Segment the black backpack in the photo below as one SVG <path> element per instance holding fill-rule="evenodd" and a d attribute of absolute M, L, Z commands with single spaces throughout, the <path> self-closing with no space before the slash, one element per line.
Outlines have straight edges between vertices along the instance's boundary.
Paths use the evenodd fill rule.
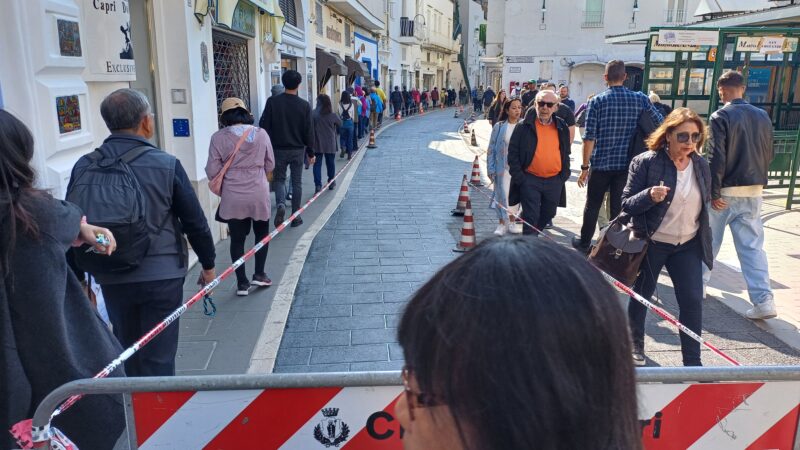
<path fill-rule="evenodd" d="M 352 107 L 352 103 L 349 103 L 345 109 L 344 104 L 341 105 L 343 111 L 341 115 L 341 119 L 344 121 L 351 120 L 350 110 Z"/>
<path fill-rule="evenodd" d="M 87 156 L 90 164 L 79 172 L 72 181 L 66 195 L 66 200 L 77 205 L 83 210 L 88 223 L 107 228 L 114 234 L 118 249 L 110 256 L 94 253 L 91 246 L 85 244 L 74 250 L 76 264 L 85 272 L 109 274 L 131 271 L 139 266 L 149 250 L 151 239 L 146 218 L 146 198 L 138 181 L 129 164 L 153 148 L 152 146 L 139 146 L 128 151 L 119 157 L 107 158 L 99 148 Z M 169 217 L 168 214 L 156 233 L 160 232 Z"/>

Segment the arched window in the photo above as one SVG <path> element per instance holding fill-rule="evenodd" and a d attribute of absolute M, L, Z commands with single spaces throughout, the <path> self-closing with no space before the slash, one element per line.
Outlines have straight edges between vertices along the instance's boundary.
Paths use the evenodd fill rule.
<path fill-rule="evenodd" d="M 279 0 L 279 5 L 282 11 L 285 18 L 287 24 L 297 27 L 297 14 L 296 9 L 295 0 Z"/>

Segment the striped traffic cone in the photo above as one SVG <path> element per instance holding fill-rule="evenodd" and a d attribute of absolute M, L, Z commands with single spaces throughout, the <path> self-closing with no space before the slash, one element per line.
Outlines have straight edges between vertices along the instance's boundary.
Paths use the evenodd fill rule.
<path fill-rule="evenodd" d="M 456 207 L 455 209 L 451 210 L 451 214 L 455 216 L 463 216 L 465 212 L 467 206 L 467 202 L 470 202 L 470 197 L 468 185 L 467 176 L 463 175 L 462 181 Z"/>
<path fill-rule="evenodd" d="M 465 118 L 464 122 L 463 131 L 465 133 L 469 133 L 469 128 L 467 120 Z"/>
<path fill-rule="evenodd" d="M 401 115 L 399 111 L 397 111 L 395 116 L 395 120 L 399 122 L 399 121 L 403 120 L 401 118 Z"/>
<path fill-rule="evenodd" d="M 475 131 L 473 128 L 471 136 L 471 141 L 470 145 L 473 146 L 478 146 L 478 144 L 476 138 Z"/>
<path fill-rule="evenodd" d="M 459 113 L 458 109 L 454 109 L 454 116 L 452 117 L 457 118 L 459 117 Z"/>
<path fill-rule="evenodd" d="M 456 252 L 465 252 L 475 247 L 476 243 L 473 215 L 470 201 L 468 198 L 466 205 L 461 233 L 460 241 L 453 250 Z"/>
<path fill-rule="evenodd" d="M 375 140 L 375 136 L 374 129 L 371 129 L 370 132 L 369 138 L 369 142 L 367 146 L 367 148 L 373 149 L 378 147 L 377 146 Z"/>
<path fill-rule="evenodd" d="M 424 110 L 421 102 L 419 105 L 419 114 L 422 115 L 424 114 Z"/>
<path fill-rule="evenodd" d="M 483 186 L 480 175 L 480 171 L 479 158 L 480 157 L 476 156 L 473 163 L 472 171 L 470 181 L 469 183 L 474 186 Z"/>

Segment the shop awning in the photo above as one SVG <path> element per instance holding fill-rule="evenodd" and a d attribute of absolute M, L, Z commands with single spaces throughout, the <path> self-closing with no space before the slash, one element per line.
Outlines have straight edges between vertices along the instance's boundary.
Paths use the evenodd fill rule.
<path fill-rule="evenodd" d="M 352 84 L 357 76 L 364 77 L 369 77 L 369 70 L 365 64 L 350 57 L 351 56 L 345 56 L 345 64 L 348 70 L 347 77 L 347 84 L 348 86 Z"/>
<path fill-rule="evenodd" d="M 316 71 L 320 89 L 324 86 L 332 76 L 347 76 L 348 72 L 348 69 L 343 60 L 339 57 L 318 48 L 316 50 Z"/>

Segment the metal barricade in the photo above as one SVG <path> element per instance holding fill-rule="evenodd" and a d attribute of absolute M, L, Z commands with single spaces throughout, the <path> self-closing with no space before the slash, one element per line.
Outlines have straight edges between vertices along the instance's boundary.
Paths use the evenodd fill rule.
<path fill-rule="evenodd" d="M 37 409 L 33 421 L 34 427 L 47 427 L 52 410 L 73 394 L 125 394 L 127 437 L 131 449 L 269 448 L 302 449 L 344 448 L 349 449 L 400 449 L 402 431 L 394 416 L 393 405 L 403 391 L 399 372 L 239 375 L 183 377 L 125 378 L 80 380 L 66 384 L 48 395 Z M 645 448 L 741 449 L 750 448 L 796 448 L 800 407 L 800 367 L 765 367 L 703 368 L 637 368 L 639 414 Z"/>
<path fill-rule="evenodd" d="M 798 158 L 800 155 L 800 129 L 796 130 L 775 130 L 773 137 L 773 145 L 774 157 L 768 169 L 768 183 L 767 188 L 788 189 L 786 208 L 787 210 L 791 209 L 793 204 L 800 203 L 800 201 L 794 200 L 794 195 L 796 186 L 797 174 L 800 162 Z"/>

